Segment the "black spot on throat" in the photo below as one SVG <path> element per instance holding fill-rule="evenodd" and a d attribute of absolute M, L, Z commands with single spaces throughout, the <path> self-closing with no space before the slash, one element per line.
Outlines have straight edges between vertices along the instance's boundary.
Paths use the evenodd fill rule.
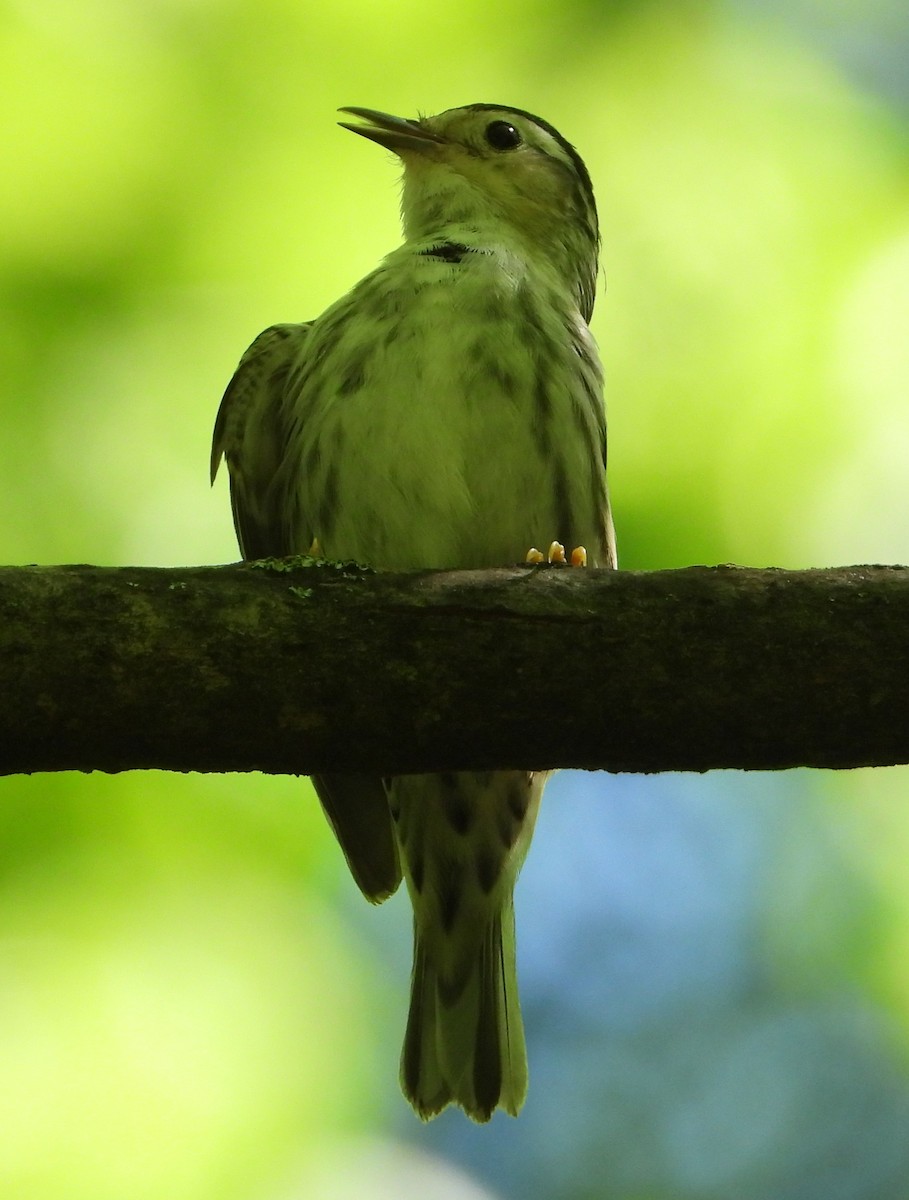
<path fill-rule="evenodd" d="M 461 243 L 449 242 L 442 242 L 419 252 L 421 256 L 431 257 L 443 261 L 454 263 L 460 263 L 465 255 L 469 252 L 469 247 Z"/>

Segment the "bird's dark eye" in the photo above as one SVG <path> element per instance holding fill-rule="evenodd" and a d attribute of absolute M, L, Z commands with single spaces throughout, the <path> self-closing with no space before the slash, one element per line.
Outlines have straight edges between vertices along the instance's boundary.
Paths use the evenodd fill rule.
<path fill-rule="evenodd" d="M 485 137 L 490 146 L 494 149 L 502 151 L 515 148 L 521 144 L 522 140 L 520 133 L 512 123 L 502 120 L 490 122 L 485 131 Z"/>

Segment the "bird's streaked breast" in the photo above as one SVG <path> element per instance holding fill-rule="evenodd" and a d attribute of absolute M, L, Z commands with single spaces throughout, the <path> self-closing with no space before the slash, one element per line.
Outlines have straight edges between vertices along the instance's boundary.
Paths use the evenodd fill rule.
<path fill-rule="evenodd" d="M 327 557 L 356 559 L 384 569 L 483 567 L 521 560 L 530 545 L 558 539 L 595 547 L 600 541 L 606 485 L 601 451 L 603 423 L 600 370 L 593 344 L 569 303 L 546 278 L 534 278 L 512 254 L 462 248 L 434 254 L 435 245 L 400 250 L 316 322 L 291 374 L 286 401 L 299 417 L 295 434 L 299 463 L 288 463 L 287 482 L 298 490 L 298 510 L 309 515 L 312 528 L 301 529 L 300 546 L 316 537 Z"/>

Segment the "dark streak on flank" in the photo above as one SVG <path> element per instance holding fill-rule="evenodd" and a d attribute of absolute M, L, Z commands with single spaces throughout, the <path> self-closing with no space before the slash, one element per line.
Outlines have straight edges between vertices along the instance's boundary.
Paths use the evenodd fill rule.
<path fill-rule="evenodd" d="M 492 892 L 500 876 L 502 856 L 489 852 L 488 848 L 482 848 L 478 854 L 476 860 L 476 871 L 478 881 L 483 892 L 488 895 Z"/>
<path fill-rule="evenodd" d="M 546 429 L 551 419 L 552 411 L 548 377 L 542 367 L 538 367 L 534 385 L 534 414 L 540 428 L 541 434 L 545 434 Z"/>
<path fill-rule="evenodd" d="M 491 364 L 492 372 L 500 386 L 504 394 L 510 398 L 514 398 L 517 391 L 517 382 L 513 373 L 507 369 L 502 362 L 498 361 Z"/>
<path fill-rule="evenodd" d="M 501 359 L 487 352 L 488 336 L 484 333 L 484 337 L 477 341 L 472 348 L 468 359 L 477 380 L 482 385 L 493 379 L 507 397 L 513 398 L 517 390 L 517 379 Z M 481 387 L 481 391 L 485 393 L 486 389 Z"/>
<path fill-rule="evenodd" d="M 415 891 L 418 895 L 422 894 L 423 888 L 425 864 L 422 855 L 419 854 L 414 856 L 409 865 L 411 883 Z"/>
<path fill-rule="evenodd" d="M 377 299 L 388 293 L 387 278 L 383 278 L 383 271 L 380 267 L 361 280 L 352 293 L 348 294 L 349 305 L 343 313 L 341 324 L 355 315 L 359 317 L 366 312 L 371 314 L 375 311 Z"/>
<path fill-rule="evenodd" d="M 319 366 L 332 355 L 337 346 L 343 332 L 343 321 L 337 320 L 324 326 L 320 326 L 318 331 L 320 335 L 308 360 L 312 366 Z M 298 381 L 296 391 L 300 391 L 300 381 Z"/>
<path fill-rule="evenodd" d="M 303 460 L 301 465 L 304 478 L 311 478 L 316 475 L 321 465 L 321 445 L 317 438 L 310 442 L 303 456 Z"/>
<path fill-rule="evenodd" d="M 338 384 L 338 393 L 343 396 L 349 396 L 364 387 L 366 372 L 366 364 L 368 356 L 365 352 L 350 359 L 347 364 Z"/>
<path fill-rule="evenodd" d="M 518 823 L 525 818 L 531 797 L 531 789 L 526 781 L 515 780 L 510 784 L 507 794 L 507 804 L 512 815 Z"/>
<path fill-rule="evenodd" d="M 515 844 L 520 828 L 520 823 L 507 808 L 499 807 L 496 814 L 497 831 L 503 846 L 506 850 L 510 850 Z"/>
<path fill-rule="evenodd" d="M 338 497 L 338 458 L 333 455 L 329 463 L 320 494 L 316 512 L 316 524 L 323 536 L 327 540 L 334 528 Z"/>
<path fill-rule="evenodd" d="M 285 383 L 284 396 L 293 398 L 302 394 L 309 384 L 317 365 L 315 359 L 310 359 L 303 365 L 297 366 L 288 372 L 288 376 Z"/>
<path fill-rule="evenodd" d="M 469 358 L 484 396 L 488 398 L 488 391 L 494 381 L 505 395 L 510 397 L 514 394 L 515 382 L 513 375 L 505 365 L 497 358 L 484 351 L 484 342 L 480 341 L 474 346 Z"/>
<path fill-rule="evenodd" d="M 445 934 L 450 934 L 457 918 L 460 907 L 461 897 L 461 887 L 457 872 L 447 869 L 441 873 L 438 890 L 440 921 Z"/>
<path fill-rule="evenodd" d="M 542 337 L 544 333 L 544 329 L 539 317 L 539 313 L 533 298 L 532 289 L 526 284 L 519 288 L 516 294 L 516 300 L 519 310 L 520 322 L 523 327 L 530 330 L 536 335 Z"/>

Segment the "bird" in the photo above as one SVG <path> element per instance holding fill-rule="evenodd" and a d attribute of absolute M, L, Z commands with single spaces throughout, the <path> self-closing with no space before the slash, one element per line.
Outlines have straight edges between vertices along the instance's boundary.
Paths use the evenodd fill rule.
<path fill-rule="evenodd" d="M 226 460 L 235 530 L 244 560 L 309 553 L 332 560 L 354 560 L 385 571 L 495 567 L 544 557 L 532 547 L 550 543 L 550 557 L 561 562 L 564 543 L 578 548 L 572 562 L 610 568 L 616 565 L 615 537 L 606 480 L 606 428 L 602 366 L 589 326 L 597 283 L 600 237 L 591 176 L 578 152 L 551 124 L 524 109 L 478 102 L 408 119 L 364 107 L 345 107 L 339 125 L 392 152 L 403 166 L 401 205 L 403 243 L 314 321 L 270 326 L 245 351 L 222 399 L 214 430 L 210 478 Z M 368 901 L 382 903 L 405 878 L 413 909 L 414 947 L 410 1002 L 400 1066 L 400 1086 L 419 1117 L 427 1121 L 453 1103 L 480 1124 L 500 1109 L 516 1117 L 527 1092 L 527 1060 L 516 973 L 513 889 L 530 843 L 547 772 L 504 769 L 382 777 L 338 770 L 314 778 L 315 788 L 356 882 Z"/>

